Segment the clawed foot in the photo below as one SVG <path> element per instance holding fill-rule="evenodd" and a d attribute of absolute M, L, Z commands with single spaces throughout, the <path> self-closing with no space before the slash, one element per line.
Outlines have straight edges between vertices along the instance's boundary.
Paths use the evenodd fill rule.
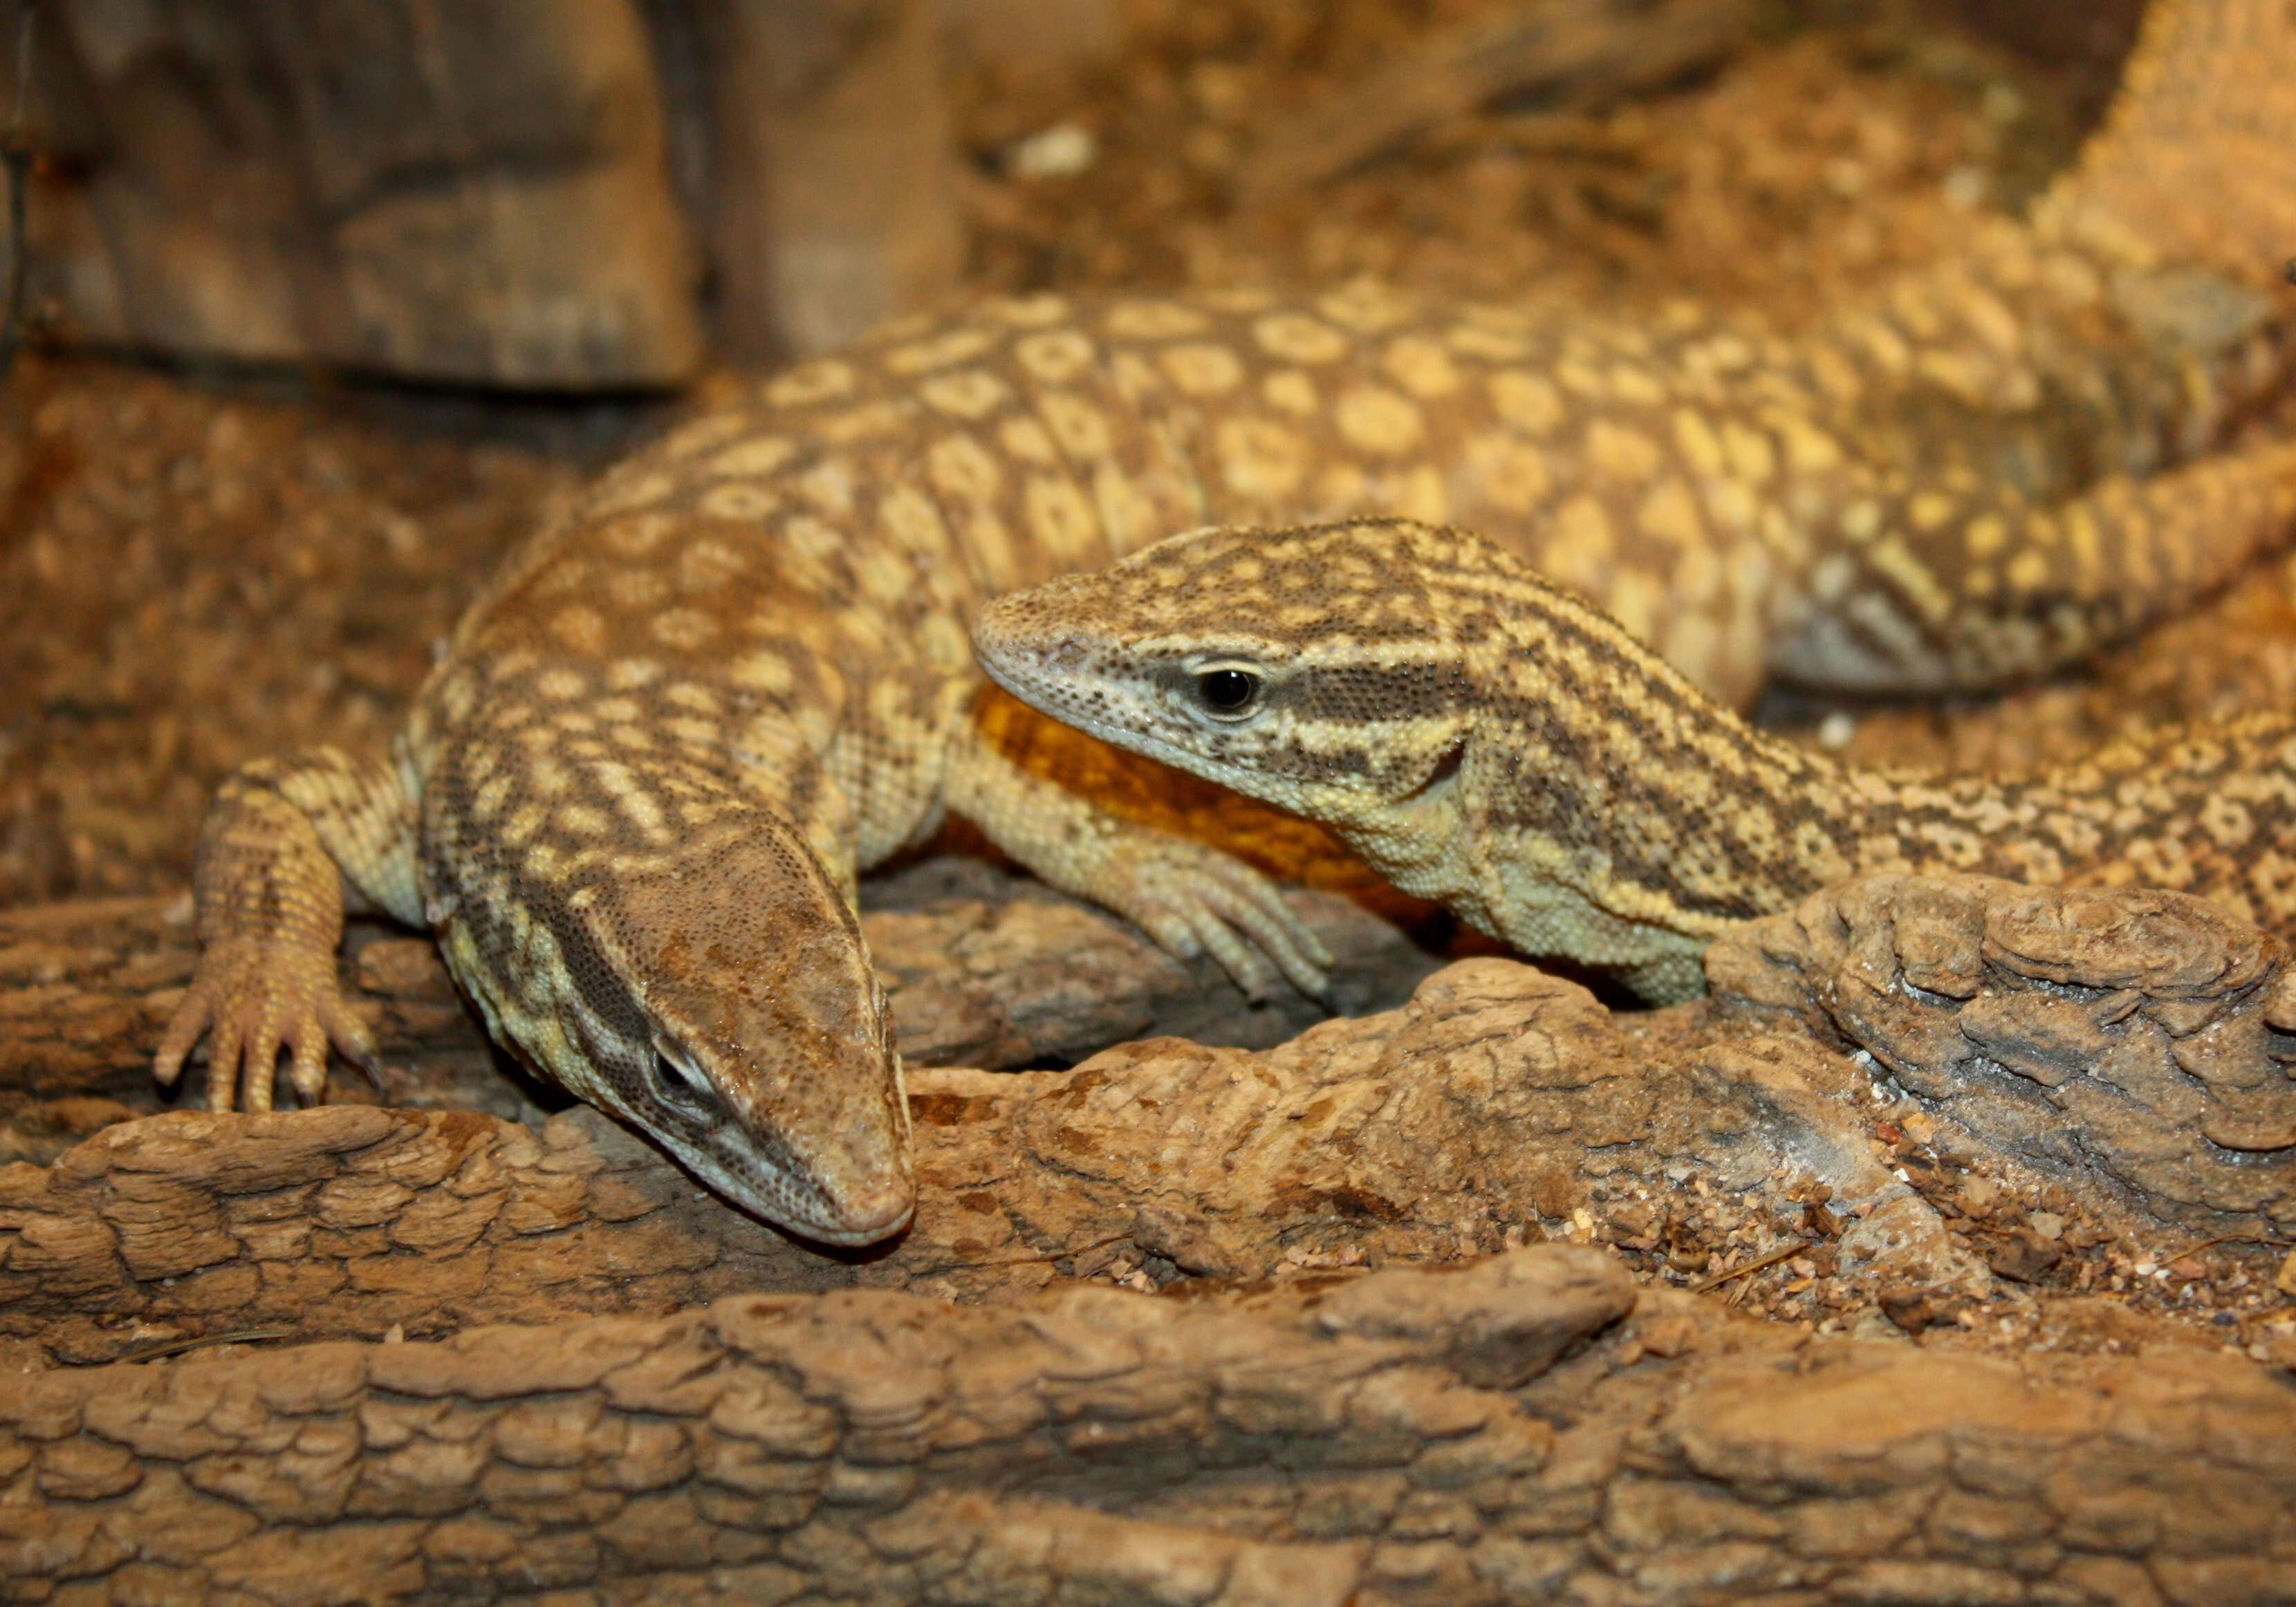
<path fill-rule="evenodd" d="M 291 1053 L 290 1082 L 305 1103 L 316 1103 L 325 1089 L 327 1052 L 331 1043 L 348 1060 L 373 1070 L 375 1052 L 370 1029 L 341 997 L 332 954 L 316 955 L 293 945 L 227 937 L 204 950 L 192 984 L 172 1016 L 154 1059 L 154 1075 L 163 1086 L 174 1086 L 185 1059 L 203 1036 L 209 1040 L 207 1103 L 211 1111 L 247 1110 L 271 1111 L 280 1048 Z"/>
<path fill-rule="evenodd" d="M 1325 999 L 1333 957 L 1268 879 L 1229 854 L 1164 833 L 1143 831 L 1111 858 L 1090 890 L 1093 897 L 1141 927 L 1163 950 L 1184 960 L 1209 952 L 1251 1001 L 1267 998 L 1279 973 L 1306 996 Z"/>

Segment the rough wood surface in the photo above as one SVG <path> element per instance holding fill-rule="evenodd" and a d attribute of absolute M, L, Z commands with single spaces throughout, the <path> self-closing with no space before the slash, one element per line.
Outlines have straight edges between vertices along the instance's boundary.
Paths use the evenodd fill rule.
<path fill-rule="evenodd" d="M 2157 1218 L 2272 1233 L 2296 1229 L 2296 987 L 2284 943 L 2196 898 L 2152 890 L 2068 891 L 1981 879 L 1874 877 L 1816 895 L 1791 914 L 1752 923 L 1710 950 L 1707 967 L 1726 1013 L 1789 1020 L 1868 1054 L 1897 1083 L 2002 1150 L 2061 1174 L 2078 1174 Z"/>
<path fill-rule="evenodd" d="M 2200 1324 L 2150 1283 L 2110 1284 L 2150 1235 L 2252 1232 L 2273 1207 L 2228 1190 L 2288 1174 L 2258 1152 L 2120 1157 L 2161 1120 L 2159 1099 L 2069 1101 L 2050 1118 L 2070 1141 L 2038 1152 L 1991 1058 L 1945 1052 L 1887 1009 L 1992 1011 L 1989 1043 L 2041 1041 L 2063 1004 L 2128 989 L 2101 1063 L 2142 1091 L 2147 1030 L 2213 1045 L 2190 1082 L 2230 1109 L 2273 1086 L 2281 948 L 2144 892 L 2057 900 L 1994 883 L 1870 883 L 1717 951 L 1715 1003 L 1616 1017 L 1580 988 L 1508 960 L 1471 958 L 1425 977 L 1404 1005 L 1253 1051 L 1164 1039 L 1115 1047 L 1068 1071 L 919 1070 L 911 1084 L 923 1202 L 915 1229 L 882 1251 L 832 1258 L 731 1212 L 640 1141 L 582 1107 L 546 1118 L 508 1093 L 498 1113 L 343 1105 L 260 1117 L 185 1111 L 139 1121 L 103 1097 L 20 1097 L 65 1066 L 132 1065 L 182 939 L 149 902 L 12 914 L 0 947 L 11 1021 L 52 1024 L 5 1069 L 27 1152 L 96 1129 L 50 1164 L 0 1168 L 1 1578 L 25 1599 L 303 1602 L 474 1599 L 1013 1602 L 2275 1602 L 2296 1572 L 2296 1329 L 2254 1300 Z M 395 1033 L 401 1074 L 435 1096 L 494 1078 L 409 939 L 373 942 L 354 964 Z M 914 983 L 964 990 L 961 954 L 917 946 Z M 972 900 L 964 931 L 1030 919 L 1010 890 Z M 1808 1034 L 1879 1044 L 1894 1086 Z M 1917 993 L 1855 958 L 1914 964 Z"/>
<path fill-rule="evenodd" d="M 953 290 L 963 253 L 951 134 L 939 78 L 940 7 L 931 0 L 849 0 L 792 6 L 759 0 L 463 0 L 443 8 L 393 0 L 346 7 L 160 0 L 133 6 L 53 5 L 33 99 L 45 167 L 31 215 L 34 285 L 66 340 L 104 347 L 268 363 L 309 363 L 436 381 L 577 390 L 668 386 L 694 376 L 711 345 L 736 361 L 759 363 L 824 348 Z M 13 39 L 16 4 L 0 0 L 0 38 Z"/>
<path fill-rule="evenodd" d="M 665 17 L 686 17 L 700 47 L 711 171 L 707 201 L 697 209 L 716 273 L 715 296 L 720 337 L 734 361 L 755 364 L 821 352 L 853 340 L 872 326 L 953 291 L 964 248 L 956 207 L 955 149 L 940 84 L 941 7 L 933 0 L 835 0 L 794 6 L 771 0 L 718 0 L 709 4 L 659 6 Z"/>
<path fill-rule="evenodd" d="M 687 375 L 702 357 L 693 251 L 665 163 L 665 117 L 649 43 L 631 0 L 491 0 L 486 4 L 218 5 L 166 0 L 151 5 L 49 5 L 53 39 L 36 103 L 53 163 L 32 209 L 36 289 L 61 301 L 69 332 L 92 343 L 248 360 L 308 362 L 446 380 L 567 388 L 664 384 Z"/>
<path fill-rule="evenodd" d="M 1324 1016 L 1316 1004 L 1287 991 L 1253 1005 L 1209 959 L 1184 965 L 1105 913 L 969 858 L 927 860 L 865 889 L 865 933 L 892 999 L 905 1056 L 914 1064 L 1019 1067 L 1070 1064 L 1111 1043 L 1163 1032 L 1211 1043 L 1265 1046 L 1282 1041 Z M 26 1142 L 25 1107 L 58 1101 L 111 1101 L 139 1111 L 159 1108 L 149 1074 L 150 1045 L 190 973 L 195 949 L 181 901 L 119 899 L 0 911 L 0 1121 L 16 1119 L 15 1142 Z M 551 1095 L 512 1075 L 488 1045 L 428 940 L 390 927 L 356 928 L 342 974 L 354 1003 L 375 1026 L 385 1066 L 380 1086 L 364 1088 L 356 1075 L 336 1078 L 333 1097 L 427 1108 L 477 1108 L 514 1119 Z M 1300 910 L 1339 957 L 1333 992 L 1341 1009 L 1358 1013 L 1394 1007 L 1439 963 L 1385 923 L 1330 893 L 1298 893 Z M 102 1111 L 77 1105 L 45 1119 L 51 1138 Z"/>
<path fill-rule="evenodd" d="M 2296 1563 L 2296 1396 L 2250 1365 L 2211 1355 L 2034 1365 L 1776 1332 L 1658 1296 L 1644 1300 L 1596 1253 L 1542 1247 L 1456 1272 L 1408 1270 L 1181 1302 L 1075 1287 L 970 1311 L 899 1293 L 741 1297 L 670 1318 L 480 1330 L 447 1343 L 327 1344 L 45 1374 L 0 1399 L 0 1461 L 12 1480 L 0 1523 L 11 1555 L 90 1601 L 791 1601 L 1248 1603 L 1631 1602 L 2276 1601 Z"/>

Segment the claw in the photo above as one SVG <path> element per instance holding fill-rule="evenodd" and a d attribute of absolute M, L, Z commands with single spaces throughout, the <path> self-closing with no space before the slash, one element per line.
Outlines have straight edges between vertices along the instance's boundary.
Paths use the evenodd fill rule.
<path fill-rule="evenodd" d="M 209 1039 L 206 1097 L 209 1111 L 264 1112 L 274 1109 L 280 1051 L 284 1047 L 291 1056 L 290 1085 L 305 1103 L 316 1103 L 325 1091 L 327 1051 L 331 1042 L 364 1065 L 375 1065 L 372 1037 L 365 1024 L 340 997 L 332 955 L 314 955 L 305 949 L 250 939 L 226 939 L 203 953 L 198 972 L 163 1034 L 152 1062 L 155 1079 L 165 1087 L 178 1082 L 187 1058 L 203 1036 Z"/>

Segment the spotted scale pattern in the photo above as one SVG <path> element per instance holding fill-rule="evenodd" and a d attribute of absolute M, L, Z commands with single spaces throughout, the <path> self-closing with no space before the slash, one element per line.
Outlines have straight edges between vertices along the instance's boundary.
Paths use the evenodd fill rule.
<path fill-rule="evenodd" d="M 1790 906 L 1820 888 L 1866 873 L 1974 872 L 2043 883 L 2160 886 L 2215 898 L 2254 922 L 2296 929 L 2296 717 L 2274 715 L 2128 739 L 2078 763 L 2021 776 L 1948 778 L 1853 768 L 1764 735 L 1709 698 L 1607 617 L 1472 533 L 1400 521 L 1365 521 L 1270 532 L 1214 528 L 1176 537 L 1095 574 L 1067 577 L 993 603 L 974 626 L 980 662 L 1004 689 L 1057 719 L 1328 825 L 1390 879 L 1523 951 L 1615 970 L 1646 996 L 1667 1001 L 1703 990 L 1696 955 L 1731 924 Z"/>
<path fill-rule="evenodd" d="M 2128 176 L 2166 139 L 2194 183 L 2217 147 L 2180 74 L 2221 86 L 2291 53 L 2286 0 L 2170 0 L 2160 7 L 2106 141 L 2026 223 L 1975 229 L 1964 257 L 1828 311 L 1794 336 L 1691 307 L 1635 318 L 1438 302 L 1368 283 L 1316 294 L 1006 299 L 887 328 L 849 350 L 777 373 L 628 459 L 516 555 L 464 621 L 392 753 L 250 770 L 218 799 L 197 883 L 207 957 L 160 1056 L 164 1072 L 208 1032 L 212 1103 L 267 1099 L 275 1040 L 307 1095 L 318 1086 L 328 1033 L 355 1049 L 328 964 L 347 876 L 438 931 L 452 970 L 501 1037 L 565 1087 L 637 1125 L 734 1201 L 813 1235 L 856 1242 L 898 1230 L 913 1199 L 898 1070 L 849 903 L 856 875 L 960 811 L 1022 865 L 1136 921 L 1174 953 L 1211 952 L 1249 988 L 1322 987 L 1325 957 L 1262 879 L 1219 853 L 1124 823 L 1014 762 L 982 723 L 966 627 L 992 595 L 1109 562 L 1184 528 L 1384 513 L 1466 524 L 1609 611 L 1702 689 L 1738 704 L 1775 671 L 1823 683 L 1907 687 L 1983 685 L 2070 658 L 2209 586 L 2287 525 L 2288 453 L 2232 444 L 2284 368 L 2291 307 L 2233 240 L 2158 227 L 2147 209 L 2184 203 Z M 2270 73 L 2225 119 L 2248 128 L 2287 97 Z"/>

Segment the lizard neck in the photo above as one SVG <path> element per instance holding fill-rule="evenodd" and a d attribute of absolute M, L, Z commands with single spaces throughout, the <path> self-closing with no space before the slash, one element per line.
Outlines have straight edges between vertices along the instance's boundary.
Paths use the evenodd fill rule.
<path fill-rule="evenodd" d="M 1373 865 L 1408 890 L 1443 901 L 1479 927 L 1530 954 L 1564 954 L 1590 964 L 1634 966 L 1696 949 L 1730 924 L 1778 909 L 1854 869 L 1895 786 L 1759 732 L 1711 701 L 1602 617 L 1556 594 L 1525 593 L 1508 611 L 1481 611 L 1457 627 L 1469 710 L 1448 752 L 1414 792 L 1332 823 Z"/>

